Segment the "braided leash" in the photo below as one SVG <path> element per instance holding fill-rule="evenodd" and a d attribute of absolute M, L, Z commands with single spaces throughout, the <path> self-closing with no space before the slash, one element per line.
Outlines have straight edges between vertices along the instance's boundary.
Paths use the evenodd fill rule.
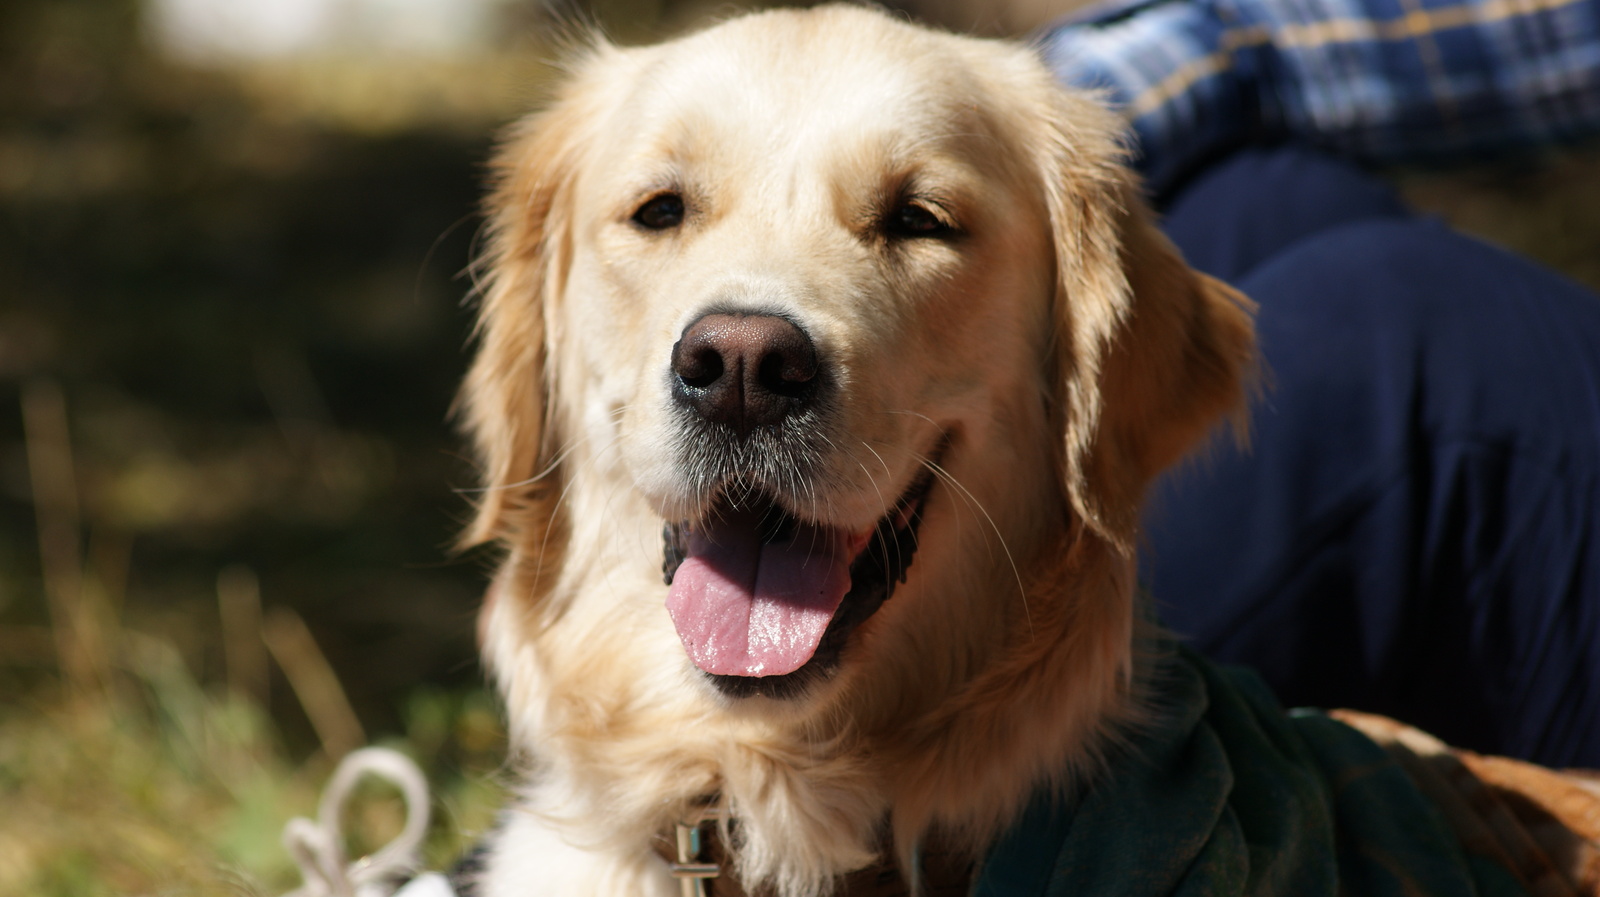
<path fill-rule="evenodd" d="M 284 827 L 283 843 L 300 870 L 304 885 L 283 897 L 395 897 L 397 883 L 413 873 L 420 866 L 420 848 L 429 823 L 429 798 L 427 781 L 417 765 L 401 753 L 387 748 L 368 747 L 351 753 L 341 761 L 321 799 L 317 819 L 293 818 Z M 406 806 L 405 825 L 398 836 L 371 855 L 348 862 L 340 816 L 357 783 L 369 774 L 398 786 Z M 420 876 L 405 888 L 406 897 L 421 897 L 430 893 L 451 894 L 443 876 Z M 428 891 L 429 879 L 436 879 L 443 891 Z"/>

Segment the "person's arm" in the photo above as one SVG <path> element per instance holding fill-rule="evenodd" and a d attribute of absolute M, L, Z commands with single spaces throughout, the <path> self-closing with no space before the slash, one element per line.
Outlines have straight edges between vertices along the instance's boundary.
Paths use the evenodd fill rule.
<path fill-rule="evenodd" d="M 1375 163 L 1460 156 L 1560 142 L 1600 132 L 1600 0 L 1142 0 L 1098 7 L 1042 32 L 1037 39 L 1045 59 L 1064 83 L 1101 89 L 1128 116 L 1136 133 L 1139 164 L 1155 190 L 1164 190 L 1206 158 L 1247 141 L 1297 140 Z"/>

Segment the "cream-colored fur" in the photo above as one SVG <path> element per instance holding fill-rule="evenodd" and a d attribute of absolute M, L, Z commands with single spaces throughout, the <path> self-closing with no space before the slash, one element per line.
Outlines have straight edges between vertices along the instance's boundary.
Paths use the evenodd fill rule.
<path fill-rule="evenodd" d="M 484 894 L 675 894 L 651 842 L 707 795 L 718 794 L 738 815 L 734 848 L 742 882 L 790 896 L 826 892 L 838 875 L 883 859 L 885 831 L 901 861 L 933 830 L 978 855 L 1041 783 L 1071 784 L 1092 773 L 1099 748 L 1139 712 L 1132 549 L 1143 487 L 1237 405 L 1254 356 L 1246 301 L 1188 269 L 1149 224 L 1121 153 L 1119 120 L 1085 96 L 1060 89 L 1027 48 L 923 30 L 866 9 L 838 6 L 750 15 L 660 46 L 621 49 L 597 40 L 575 59 L 554 103 L 516 128 L 498 154 L 478 353 L 463 394 L 463 415 L 484 467 L 484 492 L 468 541 L 498 541 L 507 552 L 480 619 L 484 654 L 505 699 L 516 763 L 529 784 L 491 845 Z M 667 370 L 674 341 L 706 307 L 727 301 L 780 310 L 805 328 L 839 386 L 805 481 L 752 457 L 749 472 L 783 491 L 793 515 L 854 531 L 869 531 L 942 450 L 909 577 L 851 637 L 836 675 L 800 699 L 722 698 L 690 662 L 663 605 L 662 523 L 704 515 L 714 496 L 671 412 Z M 938 207 L 959 236 L 900 240 L 883 233 L 884 208 L 909 188 Z M 641 204 L 666 188 L 683 194 L 688 210 L 682 226 L 654 233 L 631 221 Z"/>

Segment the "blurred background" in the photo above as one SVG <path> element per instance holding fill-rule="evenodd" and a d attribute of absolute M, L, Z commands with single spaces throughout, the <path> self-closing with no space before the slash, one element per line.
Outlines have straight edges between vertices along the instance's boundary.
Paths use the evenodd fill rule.
<path fill-rule="evenodd" d="M 649 38 L 700 12 L 689 5 L 632 1 L 553 9 L 523 0 L 8 0 L 0 6 L 0 808 L 0 895 L 279 893 L 298 883 L 278 835 L 290 815 L 311 815 L 334 758 L 368 741 L 399 746 L 424 764 L 441 795 L 430 857 L 441 865 L 486 824 L 498 800 L 501 724 L 483 688 L 471 634 L 487 558 L 450 552 L 473 475 L 447 417 L 467 355 L 466 266 L 479 226 L 476 205 L 494 132 L 540 97 L 554 40 L 573 21 L 596 20 L 623 41 Z M 352 825 L 360 851 L 399 829 L 399 800 L 376 788 Z"/>
<path fill-rule="evenodd" d="M 501 796 L 502 726 L 475 659 L 472 622 L 489 557 L 449 551 L 473 477 L 447 416 L 467 355 L 466 267 L 480 226 L 475 207 L 495 131 L 537 102 L 552 73 L 546 63 L 573 21 L 594 21 L 621 42 L 649 40 L 740 7 L 694 0 L 607 0 L 555 8 L 530 0 L 7 0 L 0 8 L 0 808 L 0 895 L 279 893 L 299 883 L 278 836 L 290 815 L 310 815 L 335 759 L 365 742 L 397 745 L 423 764 L 438 792 L 428 861 L 443 866 L 488 825 Z M 1591 150 L 1449 172 L 1395 172 L 1413 201 L 1600 288 L 1600 156 Z M 989 5 L 924 0 L 913 12 L 952 27 L 992 34 L 1019 34 L 1061 8 L 1031 0 Z M 372 787 L 349 822 L 356 852 L 387 840 L 401 824 L 397 795 Z"/>

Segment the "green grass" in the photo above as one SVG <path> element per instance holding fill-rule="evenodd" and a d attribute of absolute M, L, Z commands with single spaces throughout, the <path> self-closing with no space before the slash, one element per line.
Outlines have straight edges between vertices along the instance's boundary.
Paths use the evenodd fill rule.
<path fill-rule="evenodd" d="M 280 838 L 283 826 L 293 815 L 315 817 L 318 796 L 333 766 L 324 752 L 297 760 L 282 746 L 271 718 L 250 698 L 196 682 L 171 644 L 146 635 L 126 632 L 119 637 L 121 663 L 103 686 L 90 689 L 45 684 L 0 713 L 0 894 L 75 897 L 107 895 L 278 894 L 300 884 Z M 424 857 L 430 868 L 444 868 L 489 825 L 502 797 L 496 774 L 504 740 L 488 695 L 423 689 L 410 695 L 405 734 L 380 741 L 417 759 L 433 780 L 433 819 Z M 353 858 L 375 849 L 399 831 L 403 808 L 398 793 L 375 783 L 360 790 L 346 824 Z"/>

